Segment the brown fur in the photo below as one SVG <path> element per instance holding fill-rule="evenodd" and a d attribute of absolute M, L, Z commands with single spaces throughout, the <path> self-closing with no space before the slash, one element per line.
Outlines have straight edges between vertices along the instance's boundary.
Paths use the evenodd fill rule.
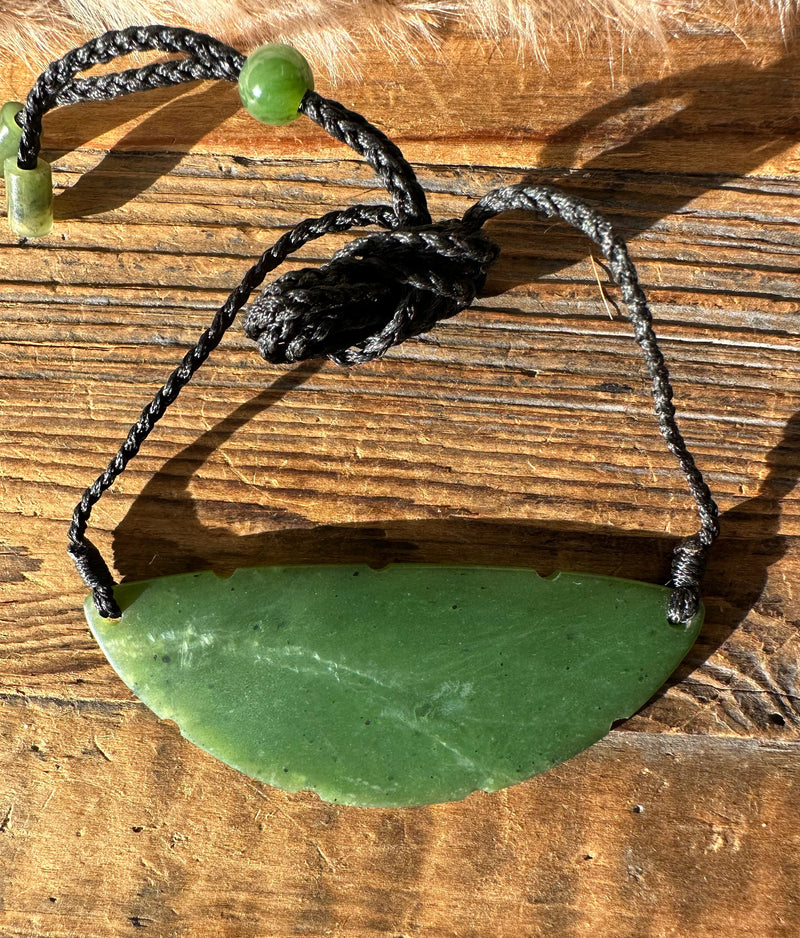
<path fill-rule="evenodd" d="M 516 39 L 521 53 L 546 65 L 547 51 L 556 43 L 569 42 L 577 51 L 600 34 L 613 50 L 646 38 L 663 41 L 666 34 L 688 23 L 715 22 L 735 31 L 741 20 L 754 15 L 769 16 L 777 29 L 789 32 L 800 9 L 800 0 L 304 0 L 300 3 L 295 0 L 141 0 L 4 0 L 0 13 L 0 46 L 39 67 L 71 46 L 106 29 L 141 23 L 162 22 L 201 29 L 247 50 L 266 40 L 292 41 L 333 77 L 349 72 L 350 53 L 365 43 L 382 46 L 391 57 L 414 59 L 436 48 L 438 35 L 455 18 L 461 18 L 476 35 L 491 40 L 509 36 Z"/>

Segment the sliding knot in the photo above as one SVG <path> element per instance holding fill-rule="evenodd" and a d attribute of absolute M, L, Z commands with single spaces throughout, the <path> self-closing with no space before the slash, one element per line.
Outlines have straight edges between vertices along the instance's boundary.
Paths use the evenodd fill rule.
<path fill-rule="evenodd" d="M 479 231 L 469 230 L 457 219 L 423 227 L 381 232 L 354 241 L 318 268 L 306 268 L 285 274 L 269 285 L 253 303 L 243 325 L 247 336 L 258 342 L 261 355 L 271 363 L 289 363 L 324 355 L 340 365 L 356 365 L 381 356 L 392 346 L 432 328 L 437 321 L 454 316 L 473 302 L 485 279 L 488 268 L 500 252 L 496 244 Z"/>

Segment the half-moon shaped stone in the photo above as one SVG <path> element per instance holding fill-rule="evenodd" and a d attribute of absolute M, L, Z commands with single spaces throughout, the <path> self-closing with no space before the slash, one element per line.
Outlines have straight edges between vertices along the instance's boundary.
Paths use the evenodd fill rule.
<path fill-rule="evenodd" d="M 327 801 L 366 806 L 418 805 L 459 799 L 476 789 L 492 791 L 514 784 L 571 757 L 606 734 L 614 720 L 630 716 L 658 690 L 692 646 L 702 623 L 701 612 L 687 629 L 667 623 L 668 588 L 598 575 L 559 573 L 544 580 L 531 570 L 396 564 L 377 571 L 366 566 L 316 565 L 240 569 L 227 579 L 206 571 L 122 585 L 115 591 L 124 615 L 117 621 L 101 619 L 88 599 L 85 610 L 92 631 L 121 678 L 158 716 L 175 721 L 186 738 L 246 774 L 287 790 L 312 789 Z"/>

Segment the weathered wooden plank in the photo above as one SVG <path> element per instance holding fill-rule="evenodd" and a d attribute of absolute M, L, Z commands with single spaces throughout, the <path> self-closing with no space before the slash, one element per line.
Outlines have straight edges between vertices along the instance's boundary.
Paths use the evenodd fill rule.
<path fill-rule="evenodd" d="M 363 81 L 343 81 L 333 93 L 390 131 L 417 165 L 436 217 L 457 215 L 488 188 L 525 178 L 558 183 L 608 211 L 631 242 L 674 376 L 684 428 L 723 508 L 723 532 L 706 579 L 707 622 L 698 645 L 669 688 L 600 746 L 547 776 L 498 795 L 412 812 L 351 811 L 256 785 L 201 754 L 137 704 L 103 660 L 81 620 L 82 591 L 64 551 L 65 527 L 82 487 L 102 468 L 133 418 L 261 250 L 298 219 L 353 202 L 386 200 L 371 171 L 307 122 L 267 130 L 237 112 L 234 88 L 205 86 L 50 114 L 44 139 L 55 166 L 58 224 L 51 239 L 21 247 L 0 227 L 0 838 L 0 932 L 11 936 L 238 935 L 572 936 L 781 938 L 797 934 L 798 644 L 798 399 L 798 57 L 750 24 L 740 42 L 708 33 L 672 42 L 668 62 L 554 59 L 548 74 L 454 34 L 446 39 L 455 66 L 445 73 L 433 57 L 412 72 L 367 50 Z M 693 529 L 692 508 L 654 426 L 645 376 L 628 326 L 611 305 L 616 293 L 580 236 L 514 213 L 489 225 L 504 251 L 477 306 L 369 366 L 347 371 L 316 362 L 288 370 L 266 366 L 235 329 L 171 411 L 93 519 L 93 535 L 123 576 L 314 559 L 455 561 L 529 565 L 663 579 L 675 538 Z M 321 262 L 347 237 L 307 246 L 288 266 Z M 27 91 L 25 70 L 8 67 L 0 78 L 4 99 Z"/>
<path fill-rule="evenodd" d="M 635 169 L 747 173 L 760 166 L 778 167 L 796 161 L 798 95 L 794 80 L 798 51 L 761 27 L 740 34 L 683 35 L 670 43 L 665 57 L 654 59 L 645 54 L 609 58 L 603 49 L 580 56 L 554 55 L 547 70 L 500 47 L 489 47 L 461 35 L 456 21 L 442 59 L 432 50 L 410 69 L 407 62 L 393 62 L 369 44 L 355 60 L 362 73 L 331 85 L 324 62 L 316 63 L 317 88 L 373 118 L 416 159 L 438 161 L 444 156 L 458 165 L 575 166 L 592 159 Z M 281 128 L 260 127 L 242 113 L 234 86 L 225 84 L 192 86 L 184 93 L 167 90 L 132 96 L 115 102 L 81 105 L 81 120 L 68 108 L 47 118 L 47 132 L 54 146 L 76 148 L 96 139 L 104 147 L 177 151 L 190 147 L 245 156 L 340 158 L 341 149 L 322 132 L 294 123 Z M 2 75 L 5 97 L 25 98 L 33 75 L 19 62 Z"/>
<path fill-rule="evenodd" d="M 79 933 L 86 938 L 150 933 L 176 938 L 203 933 L 225 936 L 411 935 L 510 938 L 555 933 L 577 937 L 601 934 L 648 938 L 672 935 L 792 938 L 800 912 L 799 836 L 796 824 L 798 744 L 616 733 L 587 753 L 548 774 L 495 795 L 476 794 L 459 803 L 419 809 L 388 810 L 340 808 L 303 794 L 289 795 L 248 780 L 201 753 L 138 704 L 3 697 L 0 736 L 7 753 L 0 802 L 0 865 L 8 871 L 0 891 L 0 930 L 11 938 L 60 938 Z"/>
<path fill-rule="evenodd" d="M 118 569 L 126 576 L 149 575 L 155 554 L 162 570 L 262 559 L 287 560 L 316 557 L 333 534 L 315 535 L 313 525 L 369 524 L 362 559 L 484 557 L 498 563 L 532 562 L 546 569 L 575 564 L 658 579 L 667 568 L 665 539 L 645 551 L 633 532 L 690 531 L 693 512 L 654 426 L 642 367 L 625 321 L 608 318 L 584 244 L 567 232 L 557 232 L 514 214 L 493 232 L 509 251 L 477 307 L 350 376 L 330 366 L 301 368 L 288 390 L 257 394 L 282 372 L 260 364 L 239 332 L 233 333 L 118 486 L 97 527 L 110 533 L 128 510 L 115 542 Z M 198 229 L 181 218 L 161 228 L 149 214 L 162 212 L 166 198 L 189 205 L 222 159 L 195 154 L 134 200 L 142 217 L 126 227 L 126 252 L 108 238 L 119 227 L 87 219 L 56 252 L 11 247 L 2 336 L 10 344 L 2 367 L 13 391 L 0 407 L 10 442 L 2 456 L 3 476 L 21 505 L 54 521 L 38 540 L 51 546 L 35 562 L 59 583 L 44 590 L 41 603 L 68 590 L 72 636 L 86 652 L 76 592 L 61 545 L 69 510 L 136 414 L 252 258 L 254 235 L 243 246 L 236 227 Z M 792 292 L 796 292 L 795 241 L 786 182 L 637 176 L 604 170 L 596 177 L 579 176 L 577 188 L 620 217 L 623 229 L 641 229 L 634 247 L 644 282 L 655 281 L 654 308 L 678 385 L 688 433 L 732 521 L 719 577 L 727 593 L 716 598 L 711 564 L 709 605 L 727 622 L 733 605 L 745 612 L 765 583 L 765 565 L 778 554 L 761 544 L 796 532 L 797 502 L 792 496 L 793 400 L 779 389 L 797 384 L 797 343 L 791 331 Z M 657 703 L 641 725 L 677 725 L 718 732 L 796 732 L 797 696 L 793 682 L 775 683 L 767 669 L 739 674 L 744 651 L 735 645 L 730 655 Z M 380 199 L 368 170 L 328 166 L 329 180 L 305 182 L 310 163 L 283 162 L 277 175 L 292 178 L 293 205 L 343 205 L 367 183 Z M 438 181 L 433 201 L 441 215 L 463 211 L 473 194 L 512 177 L 496 169 L 470 170 L 470 182 L 427 168 L 426 176 Z M 508 520 L 508 532 L 489 548 L 486 528 L 451 532 L 441 513 Z M 10 682 L 43 680 L 41 655 L 19 638 L 20 664 L 9 673 Z M 243 424 L 218 455 L 211 442 L 190 446 L 197 432 L 216 424 Z M 249 164 L 247 186 L 260 185 L 272 207 L 284 196 L 269 189 L 277 174 L 273 164 Z M 190 497 L 175 475 L 188 471 L 207 531 L 192 509 L 164 508 L 164 498 Z M 572 548 L 536 549 L 577 524 L 595 526 L 572 536 Z M 222 174 L 233 191 L 214 195 L 232 209 L 243 198 L 237 178 Z M 757 253 L 756 284 L 742 282 L 743 269 L 766 242 L 775 249 Z M 24 580 L 17 594 L 35 619 L 41 613 Z M 125 694 L 107 668 L 98 693 Z M 746 306 L 728 290 L 731 269 L 747 292 Z M 798 649 L 790 640 L 774 665 L 781 673 Z M 616 544 L 603 560 L 591 546 L 597 535 Z M 712 648 L 726 634 L 711 615 L 707 631 Z M 258 239 L 267 244 L 279 231 L 274 218 Z M 285 530 L 306 532 L 275 548 Z M 713 255 L 721 273 L 714 282 L 711 263 L 694 263 Z M 388 527 L 405 521 L 410 530 L 393 536 Z M 282 208 L 281 225 L 299 217 Z M 786 496 L 777 520 L 777 491 Z M 603 193 L 624 191 L 624 203 Z M 732 510 L 743 495 L 753 504 Z M 632 533 L 615 539 L 614 525 Z M 223 523 L 237 533 L 220 538 Z"/>

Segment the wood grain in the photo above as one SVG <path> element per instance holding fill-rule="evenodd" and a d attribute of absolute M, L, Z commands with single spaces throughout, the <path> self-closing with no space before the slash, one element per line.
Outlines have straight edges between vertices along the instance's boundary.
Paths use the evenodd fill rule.
<path fill-rule="evenodd" d="M 308 796 L 286 794 L 251 781 L 202 754 L 138 704 L 29 699 L 4 706 L 0 737 L 14 755 L 7 781 L 16 796 L 5 806 L 0 848 L 14 868 L 2 891 L 3 934 L 13 938 L 157 934 L 177 938 L 203 933 L 223 936 L 302 935 L 516 936 L 613 934 L 633 938 L 661 935 L 791 936 L 800 913 L 800 832 L 790 824 L 798 798 L 798 744 L 615 733 L 583 755 L 543 776 L 493 795 L 478 792 L 460 803 L 402 810 L 340 808 Z"/>
<path fill-rule="evenodd" d="M 707 623 L 693 652 L 665 690 L 602 743 L 565 766 L 504 793 L 411 812 L 340 809 L 248 781 L 196 750 L 139 705 L 113 673 L 88 635 L 80 609 L 83 591 L 65 552 L 65 528 L 82 488 L 101 470 L 144 404 L 261 251 L 298 219 L 353 202 L 385 200 L 370 170 L 306 121 L 276 130 L 261 129 L 237 111 L 234 89 L 210 85 L 55 112 L 47 118 L 45 142 L 55 165 L 57 225 L 49 239 L 24 245 L 0 230 L 0 930 L 10 936 L 236 935 L 437 936 L 572 936 L 788 938 L 800 929 L 797 800 L 799 730 L 800 508 L 795 490 L 800 471 L 798 159 L 800 136 L 797 54 L 751 27 L 747 46 L 719 34 L 688 36 L 671 44 L 667 61 L 584 59 L 580 76 L 566 59 L 544 73 L 454 33 L 446 39 L 458 68 L 387 66 L 373 49 L 362 84 L 344 82 L 334 94 L 380 123 L 415 161 L 436 218 L 461 213 L 485 190 L 520 179 L 553 181 L 606 210 L 630 242 L 673 376 L 682 425 L 723 511 L 723 532 L 706 577 Z M 474 307 L 359 370 L 315 362 L 283 369 L 266 366 L 235 327 L 94 514 L 92 536 L 125 579 L 194 569 L 301 560 L 479 562 L 581 570 L 662 581 L 675 540 L 696 525 L 690 500 L 656 429 L 641 360 L 599 258 L 568 229 L 512 212 L 489 225 L 503 253 Z M 333 238 L 307 247 L 286 267 L 320 263 L 346 240 Z M 29 81 L 22 66 L 5 70 L 3 94 L 20 97 Z"/>

